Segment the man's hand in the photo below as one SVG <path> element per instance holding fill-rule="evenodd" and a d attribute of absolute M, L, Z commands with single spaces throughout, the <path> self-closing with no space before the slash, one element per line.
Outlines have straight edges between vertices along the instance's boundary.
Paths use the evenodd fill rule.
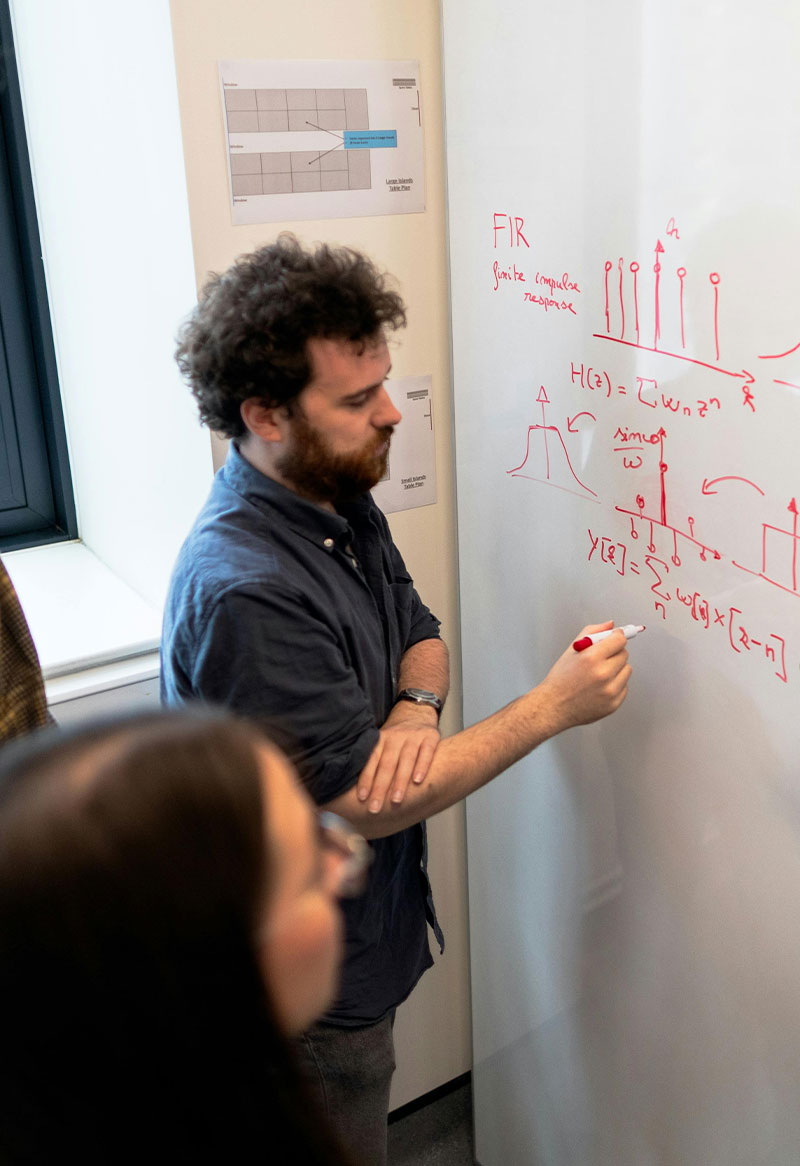
<path fill-rule="evenodd" d="M 627 696 L 627 686 L 632 670 L 628 663 L 627 641 L 621 631 L 578 653 L 570 646 L 555 663 L 540 686 L 547 691 L 549 701 L 562 729 L 596 721 L 617 710 Z M 613 620 L 604 623 L 585 627 L 575 639 L 613 628 Z"/>
<path fill-rule="evenodd" d="M 424 781 L 440 740 L 436 710 L 429 706 L 416 706 L 404 701 L 396 704 L 380 731 L 379 740 L 358 779 L 357 794 L 359 801 L 368 803 L 369 813 L 379 813 L 390 790 L 390 801 L 397 806 L 402 802 L 410 781 L 420 784 Z"/>

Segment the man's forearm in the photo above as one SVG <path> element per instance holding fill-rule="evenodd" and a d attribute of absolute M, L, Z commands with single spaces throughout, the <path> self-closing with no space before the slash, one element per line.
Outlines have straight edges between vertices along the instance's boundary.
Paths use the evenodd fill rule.
<path fill-rule="evenodd" d="M 431 761 L 440 742 L 439 727 L 439 710 L 433 704 L 404 699 L 395 701 L 380 729 L 379 740 L 357 781 L 357 796 L 359 803 L 368 802 L 373 813 L 378 812 L 387 794 L 395 804 L 403 801 L 410 780 L 419 783 L 425 780 Z M 432 692 L 443 704 L 449 689 L 449 657 L 446 645 L 437 637 L 413 644 L 403 655 L 398 672 L 396 692 L 407 688 L 416 688 Z"/>
<path fill-rule="evenodd" d="M 479 723 L 439 743 L 423 785 L 410 785 L 400 805 L 387 801 L 379 812 L 373 814 L 352 788 L 328 806 L 352 822 L 367 838 L 384 837 L 434 815 L 473 793 L 546 740 L 569 727 L 590 722 L 615 711 L 624 698 L 630 673 L 623 638 L 605 641 L 603 650 L 581 653 L 565 652 L 541 684 Z"/>
<path fill-rule="evenodd" d="M 370 813 L 353 788 L 327 807 L 346 818 L 368 838 L 387 836 L 432 816 L 453 805 L 491 780 L 561 729 L 550 717 L 538 689 L 534 689 L 483 721 L 441 742 L 428 770 L 425 782 L 421 785 L 410 785 L 400 806 L 387 801 L 379 814 Z"/>
<path fill-rule="evenodd" d="M 444 641 L 437 638 L 430 638 L 416 643 L 404 653 L 400 665 L 397 686 L 398 691 L 411 687 L 424 689 L 434 692 L 444 704 L 449 691 L 449 652 Z"/>

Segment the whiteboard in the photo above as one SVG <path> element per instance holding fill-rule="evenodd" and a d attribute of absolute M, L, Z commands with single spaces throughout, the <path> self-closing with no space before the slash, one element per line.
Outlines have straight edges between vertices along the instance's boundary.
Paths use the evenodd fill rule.
<path fill-rule="evenodd" d="M 496 8 L 471 0 L 443 0 L 445 75 L 465 721 L 471 724 L 538 682 L 583 624 L 608 619 L 648 626 L 629 646 L 634 672 L 629 699 L 615 717 L 552 741 L 467 802 L 477 1156 L 484 1166 L 526 1164 L 727 1166 L 800 1162 L 800 530 L 800 69 L 800 6 L 788 1 L 566 0 L 554 5 L 513 0 Z"/>

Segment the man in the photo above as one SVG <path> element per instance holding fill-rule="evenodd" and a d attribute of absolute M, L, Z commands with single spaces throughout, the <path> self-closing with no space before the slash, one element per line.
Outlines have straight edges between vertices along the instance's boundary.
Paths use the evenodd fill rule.
<path fill-rule="evenodd" d="M 276 243 L 241 258 L 224 275 L 212 278 L 182 333 L 177 357 L 207 425 L 233 439 L 227 460 L 178 559 L 166 608 L 162 655 L 162 696 L 168 702 L 198 699 L 225 704 L 268 725 L 293 758 L 316 802 L 340 813 L 372 841 L 375 859 L 366 895 L 346 905 L 346 955 L 339 998 L 325 1021 L 306 1036 L 304 1048 L 332 1120 L 356 1161 L 370 1164 L 385 1161 L 387 1097 L 394 1063 L 391 1032 L 395 1011 L 430 963 L 427 923 L 442 943 L 427 880 L 424 820 L 477 789 L 550 736 L 615 711 L 626 695 L 629 669 L 622 632 L 580 654 L 568 648 L 541 684 L 485 721 L 439 743 L 438 716 L 448 691 L 448 659 L 437 621 L 419 599 L 383 517 L 367 492 L 385 472 L 393 428 L 402 420 L 384 388 L 391 364 L 385 333 L 406 323 L 402 301 L 368 259 L 353 251 L 323 247 L 307 254 L 292 236 L 282 235 Z"/>

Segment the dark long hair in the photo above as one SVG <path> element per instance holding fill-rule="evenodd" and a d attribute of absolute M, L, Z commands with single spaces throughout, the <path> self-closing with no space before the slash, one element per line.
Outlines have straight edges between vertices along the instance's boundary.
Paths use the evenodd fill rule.
<path fill-rule="evenodd" d="M 106 1164 L 133 1161 L 330 1163 L 341 1161 L 314 1119 L 294 1071 L 287 1042 L 277 1027 L 256 955 L 254 934 L 269 886 L 270 864 L 264 841 L 264 810 L 256 749 L 265 739 L 254 729 L 225 714 L 182 711 L 115 720 L 67 734 L 47 730 L 27 745 L 11 746 L 0 762 L 0 1162 L 50 1164 L 64 1160 Z"/>

